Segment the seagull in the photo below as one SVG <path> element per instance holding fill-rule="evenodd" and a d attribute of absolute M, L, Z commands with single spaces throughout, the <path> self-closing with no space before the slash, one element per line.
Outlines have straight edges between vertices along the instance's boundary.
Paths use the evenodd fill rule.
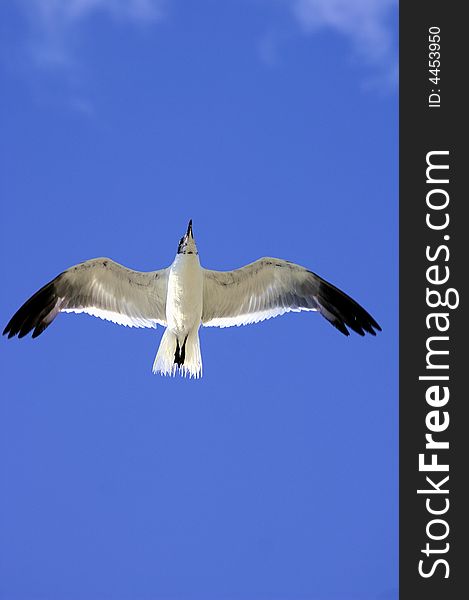
<path fill-rule="evenodd" d="M 201 267 L 190 220 L 184 236 L 180 240 L 176 256 L 170 267 L 150 272 L 140 272 L 129 269 L 108 258 L 95 258 L 70 267 L 44 286 L 20 307 L 3 330 L 3 335 L 23 337 L 32 331 L 32 338 L 38 337 L 54 320 L 59 313 L 85 313 L 125 326 L 141 328 L 154 328 L 159 324 L 166 327 L 153 365 L 153 373 L 172 376 L 177 374 L 197 378 L 202 376 L 202 363 L 198 331 L 200 326 L 221 328 L 255 323 L 290 312 L 317 311 L 343 334 L 349 336 L 349 329 L 362 336 L 366 333 L 373 335 L 382 329 L 369 313 L 349 296 L 311 271 L 297 264 L 281 259 L 265 257 L 236 270 L 228 271 L 214 271 Z"/>

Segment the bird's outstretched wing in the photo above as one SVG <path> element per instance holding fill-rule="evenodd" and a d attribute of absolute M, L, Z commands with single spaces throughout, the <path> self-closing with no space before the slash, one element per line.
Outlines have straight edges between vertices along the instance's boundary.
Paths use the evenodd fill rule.
<path fill-rule="evenodd" d="M 224 272 L 204 270 L 204 290 L 202 322 L 204 326 L 227 327 L 254 323 L 293 311 L 318 311 L 335 327 L 345 335 L 349 335 L 348 327 L 360 335 L 367 333 L 375 335 L 375 330 L 381 331 L 380 327 L 367 311 L 346 294 L 317 275 L 298 265 L 284 260 L 273 258 L 263 258 L 240 269 Z"/>
<path fill-rule="evenodd" d="M 98 258 L 83 262 L 66 270 L 34 294 L 13 316 L 3 332 L 10 338 L 16 335 L 21 338 L 33 330 L 33 339 L 41 334 L 51 323 L 59 312 L 83 312 L 123 325 L 133 327 L 156 327 L 157 322 L 166 326 L 165 312 L 167 284 L 167 269 L 151 272 L 139 272 L 131 270 L 107 258 Z"/>

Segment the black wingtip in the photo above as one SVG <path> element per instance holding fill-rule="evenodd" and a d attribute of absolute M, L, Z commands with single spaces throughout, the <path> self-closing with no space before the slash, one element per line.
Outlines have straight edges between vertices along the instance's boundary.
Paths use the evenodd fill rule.
<path fill-rule="evenodd" d="M 382 331 L 381 327 L 371 315 L 361 306 L 349 296 L 333 285 L 312 273 L 320 282 L 317 298 L 321 314 L 337 329 L 345 335 L 349 335 L 349 329 L 363 337 L 367 333 L 373 336 L 378 332 Z"/>
<path fill-rule="evenodd" d="M 328 319 L 331 324 L 339 331 L 344 335 L 349 337 L 350 333 L 348 329 L 347 329 L 342 321 L 336 321 L 338 320 L 333 321 Z"/>
<path fill-rule="evenodd" d="M 34 329 L 32 337 L 34 338 L 41 334 L 50 324 L 54 320 L 51 316 L 57 301 L 57 295 L 54 287 L 57 278 L 44 286 L 23 304 L 10 320 L 3 331 L 3 335 L 7 335 L 8 340 L 17 335 L 20 339 L 24 337 Z"/>

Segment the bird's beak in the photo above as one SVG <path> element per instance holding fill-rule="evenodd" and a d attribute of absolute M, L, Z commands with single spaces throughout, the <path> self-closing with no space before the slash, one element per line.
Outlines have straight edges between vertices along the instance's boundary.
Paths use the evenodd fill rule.
<path fill-rule="evenodd" d="M 187 237 L 191 236 L 189 237 L 193 238 L 192 227 L 192 218 L 189 222 L 186 235 Z"/>

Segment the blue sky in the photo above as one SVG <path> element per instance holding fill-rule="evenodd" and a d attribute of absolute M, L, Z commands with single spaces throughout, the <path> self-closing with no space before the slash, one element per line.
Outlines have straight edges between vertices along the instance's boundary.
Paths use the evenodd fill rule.
<path fill-rule="evenodd" d="M 90 257 L 107 256 L 134 269 L 151 270 L 169 265 L 191 217 L 203 266 L 225 271 L 264 256 L 279 256 L 307 266 L 357 299 L 380 323 L 384 332 L 375 338 L 344 337 L 316 314 L 292 314 L 251 327 L 200 330 L 205 377 L 198 382 L 152 376 L 151 368 L 162 331 L 126 329 L 83 315 L 62 315 L 38 340 L 0 340 L 3 392 L 1 401 L 0 598 L 11 600 L 307 599 L 362 600 L 397 598 L 397 7 L 389 0 L 263 0 L 189 3 L 176 0 L 11 0 L 0 5 L 1 171 L 2 227 L 0 316 L 4 324 L 24 300 L 65 268 Z"/>

